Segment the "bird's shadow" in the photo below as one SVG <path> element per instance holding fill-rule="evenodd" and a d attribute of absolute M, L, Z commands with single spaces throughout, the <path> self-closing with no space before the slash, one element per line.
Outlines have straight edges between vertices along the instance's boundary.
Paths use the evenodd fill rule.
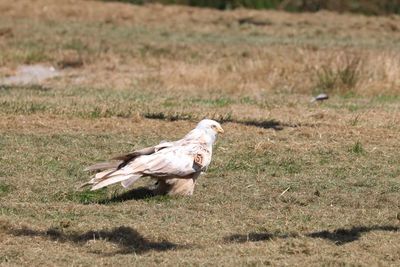
<path fill-rule="evenodd" d="M 352 242 L 359 240 L 362 234 L 367 233 L 373 231 L 384 231 L 395 232 L 400 231 L 400 227 L 396 226 L 388 225 L 379 226 L 378 224 L 374 226 L 356 226 L 348 229 L 340 228 L 330 231 L 326 230 L 302 234 L 296 233 L 271 233 L 265 232 L 257 233 L 253 232 L 246 234 L 233 234 L 226 237 L 224 239 L 225 242 L 239 243 L 252 242 L 263 241 L 267 241 L 275 239 L 282 239 L 295 238 L 303 236 L 314 238 L 320 238 L 328 240 L 339 246 Z"/>
<path fill-rule="evenodd" d="M 160 242 L 151 241 L 145 238 L 136 230 L 130 227 L 125 226 L 121 226 L 108 230 L 92 230 L 81 233 L 77 232 L 73 232 L 65 233 L 62 229 L 54 228 L 50 228 L 47 230 L 36 230 L 26 227 L 8 230 L 8 234 L 15 236 L 41 237 L 46 239 L 63 243 L 74 243 L 72 244 L 82 245 L 91 240 L 103 240 L 117 245 L 119 249 L 117 251 L 110 253 L 111 252 L 101 253 L 107 256 L 112 256 L 118 254 L 124 254 L 135 253 L 140 254 L 152 251 L 163 251 L 180 249 L 188 246 L 178 245 L 165 240 Z"/>
<path fill-rule="evenodd" d="M 118 195 L 116 195 L 110 198 L 100 200 L 95 203 L 100 204 L 104 204 L 104 205 L 113 203 L 117 203 L 126 201 L 131 200 L 144 200 L 161 198 L 165 198 L 169 196 L 167 196 L 154 193 L 154 190 L 150 189 L 147 187 L 138 187 Z"/>

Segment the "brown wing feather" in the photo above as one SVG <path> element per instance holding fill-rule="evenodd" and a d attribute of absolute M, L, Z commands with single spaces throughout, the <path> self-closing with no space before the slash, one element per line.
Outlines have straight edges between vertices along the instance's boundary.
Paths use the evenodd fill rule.
<path fill-rule="evenodd" d="M 130 162 L 139 156 L 152 154 L 166 147 L 172 146 L 170 145 L 172 144 L 168 142 L 164 142 L 156 146 L 148 147 L 138 150 L 112 158 L 111 161 L 107 162 L 98 163 L 85 168 L 85 171 L 94 171 L 98 170 L 115 169 L 117 170 L 125 166 Z"/>
<path fill-rule="evenodd" d="M 120 159 L 119 161 L 115 161 L 105 162 L 97 163 L 93 165 L 89 166 L 84 169 L 84 171 L 96 171 L 109 169 L 113 169 L 118 167 L 122 162 Z"/>
<path fill-rule="evenodd" d="M 151 147 L 149 147 L 134 151 L 130 153 L 118 156 L 114 158 L 112 158 L 112 160 L 116 160 L 129 161 L 141 155 L 146 155 L 153 154 L 155 151 L 155 147 L 153 146 Z"/>
<path fill-rule="evenodd" d="M 118 160 L 122 161 L 117 167 L 117 169 L 119 169 L 125 166 L 131 161 L 138 157 L 138 156 L 145 155 L 153 154 L 155 151 L 155 147 L 153 146 L 154 147 L 149 147 L 126 154 L 114 158 L 111 160 Z"/>

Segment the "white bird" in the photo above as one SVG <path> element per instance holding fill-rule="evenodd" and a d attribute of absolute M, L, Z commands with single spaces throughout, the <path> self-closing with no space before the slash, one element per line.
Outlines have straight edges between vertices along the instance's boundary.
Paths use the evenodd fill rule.
<path fill-rule="evenodd" d="M 92 190 L 96 190 L 115 183 L 120 182 L 124 188 L 128 187 L 142 177 L 149 176 L 156 179 L 159 185 L 157 193 L 167 193 L 189 195 L 193 194 L 194 185 L 201 172 L 206 170 L 211 161 L 213 144 L 215 143 L 218 133 L 223 133 L 224 131 L 219 123 L 213 120 L 205 119 L 198 123 L 196 127 L 180 140 L 172 142 L 162 142 L 156 146 L 150 147 L 135 151 L 131 153 L 117 157 L 108 162 L 99 163 L 86 168 L 85 171 L 98 171 L 91 180 L 82 186 L 90 185 Z"/>

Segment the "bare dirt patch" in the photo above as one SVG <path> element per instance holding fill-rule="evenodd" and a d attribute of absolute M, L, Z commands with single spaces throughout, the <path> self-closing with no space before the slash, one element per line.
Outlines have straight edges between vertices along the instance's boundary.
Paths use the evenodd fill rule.
<path fill-rule="evenodd" d="M 42 83 L 46 80 L 52 78 L 57 77 L 62 74 L 53 67 L 47 67 L 40 65 L 22 65 L 17 68 L 14 75 L 4 78 L 0 80 L 0 84 L 5 85 L 21 85 L 38 84 Z"/>

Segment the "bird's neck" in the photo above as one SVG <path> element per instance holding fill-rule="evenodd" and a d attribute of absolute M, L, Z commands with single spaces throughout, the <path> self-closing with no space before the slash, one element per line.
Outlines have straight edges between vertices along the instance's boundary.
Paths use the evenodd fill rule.
<path fill-rule="evenodd" d="M 217 137 L 215 133 L 207 131 L 205 131 L 203 135 L 203 138 L 204 142 L 207 146 L 210 151 L 212 150 L 212 146 L 213 146 L 215 142 Z"/>
<path fill-rule="evenodd" d="M 201 129 L 194 129 L 185 136 L 184 139 L 188 140 L 192 140 L 199 141 L 206 144 L 209 150 L 211 151 L 212 149 L 213 144 L 215 143 L 216 139 L 217 138 L 216 133 L 209 131 Z"/>

